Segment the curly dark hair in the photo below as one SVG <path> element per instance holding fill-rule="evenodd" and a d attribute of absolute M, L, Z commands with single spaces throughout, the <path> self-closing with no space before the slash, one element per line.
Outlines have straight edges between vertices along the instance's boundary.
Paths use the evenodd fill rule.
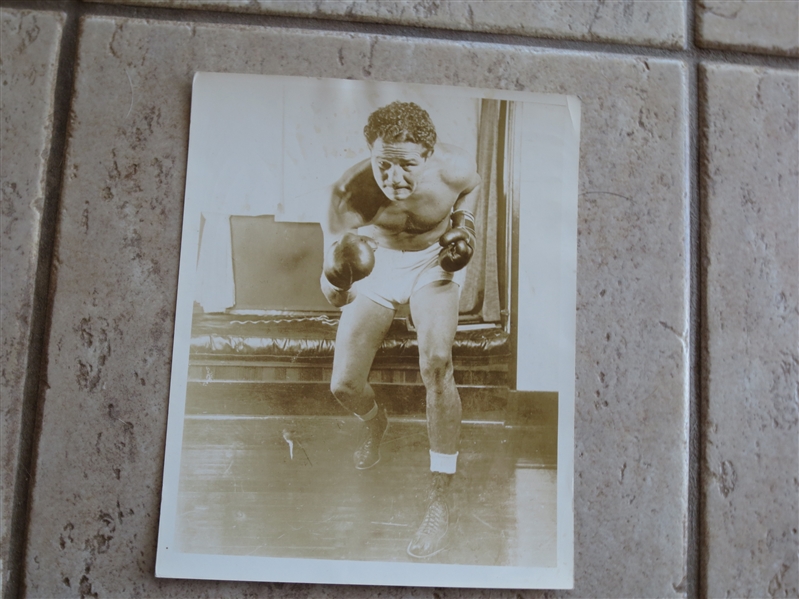
<path fill-rule="evenodd" d="M 395 101 L 374 111 L 369 117 L 363 132 L 370 147 L 379 138 L 385 142 L 392 143 L 410 142 L 422 145 L 426 150 L 428 154 L 432 153 L 437 139 L 435 128 L 429 114 L 415 103 Z"/>

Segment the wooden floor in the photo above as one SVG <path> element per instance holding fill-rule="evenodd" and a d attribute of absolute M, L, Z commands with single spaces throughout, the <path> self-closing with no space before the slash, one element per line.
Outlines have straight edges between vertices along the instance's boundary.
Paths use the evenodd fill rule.
<path fill-rule="evenodd" d="M 315 416 L 271 417 L 189 416 L 185 422 L 177 529 L 183 551 L 192 553 L 386 561 L 415 561 L 405 553 L 407 544 L 423 517 L 430 475 L 426 423 L 420 418 L 391 419 L 380 462 L 373 470 L 356 471 L 351 458 L 364 425 L 353 417 Z M 556 427 L 507 427 L 500 423 L 464 423 L 457 476 L 453 482 L 453 500 L 448 549 L 429 560 L 438 563 L 497 565 L 554 566 L 556 554 Z"/>

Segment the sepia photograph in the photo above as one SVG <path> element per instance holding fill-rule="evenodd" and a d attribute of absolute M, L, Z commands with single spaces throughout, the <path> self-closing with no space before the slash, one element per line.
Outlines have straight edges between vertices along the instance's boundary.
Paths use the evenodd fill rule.
<path fill-rule="evenodd" d="M 198 72 L 194 82 L 156 575 L 173 578 L 493 588 L 571 588 L 573 584 L 573 489 L 577 216 L 580 102 L 572 96 L 429 85 Z"/>

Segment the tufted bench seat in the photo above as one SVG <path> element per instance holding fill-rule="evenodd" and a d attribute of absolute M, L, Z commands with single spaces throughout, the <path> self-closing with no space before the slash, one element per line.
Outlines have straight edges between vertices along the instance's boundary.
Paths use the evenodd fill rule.
<path fill-rule="evenodd" d="M 341 414 L 341 408 L 332 398 L 329 388 L 338 318 L 336 314 L 321 314 L 275 312 L 265 315 L 217 314 L 194 314 L 190 349 L 189 380 L 186 408 L 190 414 L 248 414 L 252 415 L 293 414 Z M 511 351 L 508 334 L 499 327 L 462 327 L 457 333 L 453 351 L 455 381 L 459 386 L 465 416 L 474 419 L 504 419 Z M 392 414 L 424 414 L 425 393 L 419 372 L 416 333 L 399 317 L 394 322 L 374 361 L 369 378 L 379 396 L 389 398 Z"/>
<path fill-rule="evenodd" d="M 227 314 L 197 314 L 193 322 L 190 354 L 192 358 L 208 358 L 303 362 L 323 362 L 332 360 L 338 323 L 338 317 L 323 314 L 315 315 L 284 313 L 276 313 L 262 316 Z M 498 326 L 458 330 L 453 347 L 453 358 L 457 361 L 502 361 L 510 355 L 508 334 Z M 418 347 L 416 333 L 408 328 L 403 320 L 395 320 L 375 359 L 393 361 L 418 360 Z"/>

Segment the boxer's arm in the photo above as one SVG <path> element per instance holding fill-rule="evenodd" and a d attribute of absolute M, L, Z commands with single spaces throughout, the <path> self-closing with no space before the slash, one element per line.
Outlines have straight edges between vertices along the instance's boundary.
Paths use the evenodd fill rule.
<path fill-rule="evenodd" d="M 344 236 L 347 232 L 356 232 L 357 229 L 365 224 L 362 218 L 358 213 L 347 208 L 346 203 L 334 192 L 329 205 L 326 219 L 322 224 L 324 239 L 324 246 L 326 250 Z"/>
<path fill-rule="evenodd" d="M 367 224 L 362 214 L 355 208 L 356 202 L 353 202 L 353 195 L 358 193 L 356 182 L 360 179 L 367 167 L 371 173 L 371 164 L 369 160 L 365 160 L 348 169 L 333 186 L 326 216 L 322 223 L 325 252 L 347 232 L 355 232 L 358 228 Z"/>
<path fill-rule="evenodd" d="M 468 264 L 474 252 L 476 242 L 475 237 L 475 218 L 474 214 L 480 189 L 481 178 L 477 172 L 472 169 L 461 171 L 453 180 L 461 190 L 453 206 L 450 222 L 451 227 L 439 240 L 442 249 L 439 255 L 439 261 L 442 268 L 449 272 L 454 272 L 462 269 Z"/>
<path fill-rule="evenodd" d="M 323 256 L 323 270 L 320 282 L 322 293 L 332 305 L 340 308 L 354 300 L 354 295 L 350 290 L 337 287 L 331 283 L 328 277 L 328 273 L 334 262 L 335 247 L 348 232 L 354 232 L 360 225 L 358 215 L 346 209 L 346 203 L 341 195 L 338 183 L 333 189 L 326 217 L 322 223 L 324 243 Z"/>
<path fill-rule="evenodd" d="M 464 211 L 474 215 L 476 208 L 481 186 L 481 177 L 477 172 L 473 171 L 469 176 L 464 178 L 463 189 L 457 199 L 453 207 L 453 212 Z"/>
<path fill-rule="evenodd" d="M 442 180 L 457 194 L 452 210 L 453 212 L 461 210 L 474 214 L 477 206 L 482 180 L 477 171 L 474 158 L 460 148 L 450 145 L 442 144 L 445 153 L 442 157 L 444 163 L 441 173 Z"/>
<path fill-rule="evenodd" d="M 362 195 L 358 182 L 363 180 L 366 174 L 365 169 L 369 168 L 369 174 L 371 178 L 371 163 L 367 160 L 356 165 L 345 172 L 341 179 L 333 186 L 326 214 L 321 223 L 323 231 L 324 245 L 323 272 L 320 280 L 322 292 L 332 305 L 339 308 L 354 300 L 354 292 L 350 289 L 353 282 L 368 275 L 374 264 L 373 250 L 376 248 L 365 238 L 357 235 L 357 229 L 368 223 L 358 208 L 357 198 Z"/>

